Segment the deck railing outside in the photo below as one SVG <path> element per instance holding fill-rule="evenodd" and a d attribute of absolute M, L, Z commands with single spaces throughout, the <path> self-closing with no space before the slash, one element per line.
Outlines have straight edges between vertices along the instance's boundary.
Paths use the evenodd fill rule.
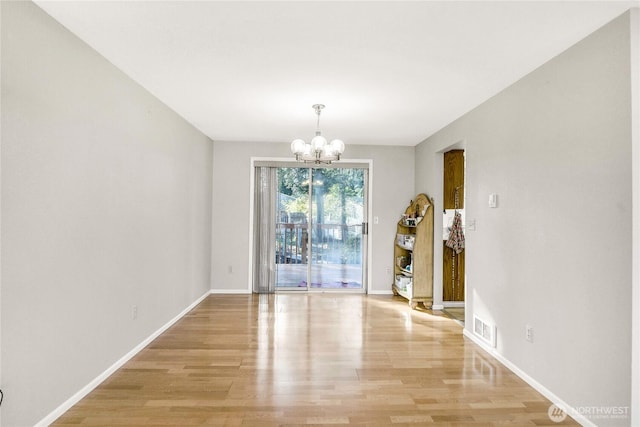
<path fill-rule="evenodd" d="M 308 232 L 308 224 L 294 223 L 276 223 L 276 264 L 306 264 L 310 262 L 314 264 L 320 263 L 339 264 L 361 264 L 362 225 L 318 224 L 312 225 L 311 249 L 309 245 Z"/>

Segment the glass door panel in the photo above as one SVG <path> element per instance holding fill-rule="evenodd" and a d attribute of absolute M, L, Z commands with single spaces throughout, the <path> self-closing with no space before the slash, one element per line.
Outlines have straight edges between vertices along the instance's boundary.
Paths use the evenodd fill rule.
<path fill-rule="evenodd" d="M 276 253 L 275 273 L 276 289 L 281 290 L 308 290 L 308 268 L 309 246 L 308 230 L 309 208 L 309 168 L 278 168 L 277 173 L 277 213 L 275 237 Z"/>
<path fill-rule="evenodd" d="M 310 240 L 310 289 L 363 289 L 363 223 L 365 216 L 365 177 L 363 169 L 332 168 L 313 168 L 312 173 Z"/>

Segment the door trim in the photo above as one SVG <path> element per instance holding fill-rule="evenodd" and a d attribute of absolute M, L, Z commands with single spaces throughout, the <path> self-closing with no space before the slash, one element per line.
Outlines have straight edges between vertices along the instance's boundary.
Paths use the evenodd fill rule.
<path fill-rule="evenodd" d="M 452 143 L 450 142 L 444 143 L 435 148 L 434 162 L 433 167 L 433 179 L 434 212 L 443 212 L 443 191 L 444 181 L 443 177 L 444 171 L 444 153 L 453 149 L 464 149 L 466 152 L 466 139 L 461 139 Z M 442 267 L 443 251 L 441 240 L 434 238 L 434 274 L 433 307 L 440 310 L 443 306 L 443 291 L 442 287 L 443 275 Z M 434 233 L 440 233 L 443 228 L 442 219 L 442 215 L 434 215 Z"/>

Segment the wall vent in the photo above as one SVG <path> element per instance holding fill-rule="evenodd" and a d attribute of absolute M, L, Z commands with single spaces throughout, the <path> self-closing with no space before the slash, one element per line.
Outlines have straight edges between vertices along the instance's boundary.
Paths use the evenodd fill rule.
<path fill-rule="evenodd" d="M 489 345 L 494 348 L 496 347 L 496 330 L 495 326 L 491 326 L 477 316 L 474 316 L 474 326 L 473 330 L 475 334 Z"/>

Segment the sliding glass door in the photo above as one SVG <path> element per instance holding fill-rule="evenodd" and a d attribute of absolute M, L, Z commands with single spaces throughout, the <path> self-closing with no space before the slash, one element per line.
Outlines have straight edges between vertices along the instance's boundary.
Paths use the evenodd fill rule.
<path fill-rule="evenodd" d="M 367 231 L 366 218 L 367 170 L 363 168 L 320 168 L 276 167 L 277 191 L 273 191 L 277 207 L 273 248 L 275 252 L 274 283 L 275 290 L 336 290 L 340 289 L 363 290 L 366 282 L 366 257 Z"/>

